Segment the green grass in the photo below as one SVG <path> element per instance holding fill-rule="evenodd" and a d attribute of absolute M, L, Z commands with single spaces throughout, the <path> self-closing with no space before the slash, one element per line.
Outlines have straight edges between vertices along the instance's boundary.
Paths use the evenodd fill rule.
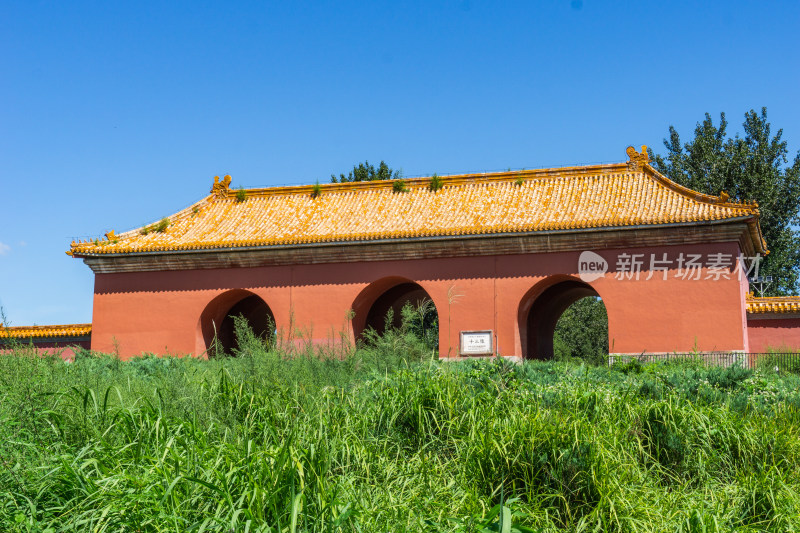
<path fill-rule="evenodd" d="M 170 222 L 168 218 L 163 218 L 162 220 L 149 226 L 145 227 L 140 230 L 141 235 L 147 235 L 150 233 L 163 233 L 169 226 Z"/>
<path fill-rule="evenodd" d="M 800 517 L 800 377 L 740 368 L 709 369 L 694 363 L 596 367 L 564 362 L 513 364 L 498 359 L 447 364 L 429 360 L 424 345 L 402 330 L 374 340 L 374 346 L 348 350 L 281 354 L 256 338 L 244 338 L 239 356 L 209 360 L 145 357 L 123 362 L 109 356 L 83 353 L 70 365 L 52 357 L 37 357 L 20 347 L 14 355 L 0 356 L 0 532 L 69 531 L 634 531 L 796 531 Z"/>

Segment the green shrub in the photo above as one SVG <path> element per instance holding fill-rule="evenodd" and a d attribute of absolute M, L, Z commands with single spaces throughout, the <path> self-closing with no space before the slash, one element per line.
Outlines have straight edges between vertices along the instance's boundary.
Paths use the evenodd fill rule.
<path fill-rule="evenodd" d="M 621 372 L 624 374 L 641 374 L 644 365 L 636 358 L 631 358 L 627 360 L 615 361 L 613 365 L 614 370 Z"/>
<path fill-rule="evenodd" d="M 247 198 L 247 191 L 243 188 L 245 187 L 239 187 L 236 191 L 235 198 L 237 202 L 238 203 L 245 202 Z"/>
<path fill-rule="evenodd" d="M 429 185 L 429 190 L 435 192 L 442 188 L 443 184 L 443 180 L 437 175 L 439 174 L 434 173 L 431 178 Z"/>
<path fill-rule="evenodd" d="M 164 218 L 157 223 L 144 227 L 140 232 L 143 236 L 153 232 L 158 233 L 163 233 L 169 227 L 170 223 L 169 218 Z"/>
<path fill-rule="evenodd" d="M 649 400 L 662 400 L 664 397 L 666 392 L 663 383 L 655 379 L 649 378 L 645 378 L 642 382 L 637 395 Z"/>
<path fill-rule="evenodd" d="M 598 365 L 607 363 L 608 349 L 608 320 L 606 310 L 601 299 L 594 297 L 586 297 L 575 302 L 564 311 L 557 322 L 554 334 L 554 359 L 561 360 L 579 359 L 589 363 Z"/>
<path fill-rule="evenodd" d="M 732 390 L 737 388 L 747 379 L 753 375 L 752 371 L 737 364 L 726 367 L 712 367 L 708 369 L 706 378 L 712 386 L 728 390 Z"/>

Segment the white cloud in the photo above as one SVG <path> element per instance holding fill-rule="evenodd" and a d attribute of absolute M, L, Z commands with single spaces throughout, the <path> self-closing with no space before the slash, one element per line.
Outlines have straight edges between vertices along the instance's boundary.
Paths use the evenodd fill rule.
<path fill-rule="evenodd" d="M 4 255 L 8 253 L 11 249 L 12 248 L 8 245 L 4 243 L 0 242 L 0 255 Z"/>

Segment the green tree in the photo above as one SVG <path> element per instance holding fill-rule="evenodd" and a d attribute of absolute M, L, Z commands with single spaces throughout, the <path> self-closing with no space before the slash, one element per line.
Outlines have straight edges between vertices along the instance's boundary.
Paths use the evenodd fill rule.
<path fill-rule="evenodd" d="M 608 348 L 608 321 L 606 309 L 601 299 L 596 297 L 585 297 L 575 302 L 565 310 L 559 319 L 556 326 L 553 343 L 555 359 L 579 358 L 595 364 L 601 364 L 607 362 Z"/>
<path fill-rule="evenodd" d="M 342 174 L 337 178 L 333 173 L 331 176 L 331 183 L 341 183 L 367 181 L 383 180 L 398 179 L 402 177 L 402 172 L 398 170 L 393 170 L 382 160 L 377 169 L 366 161 L 353 167 L 353 169 L 348 175 Z"/>
<path fill-rule="evenodd" d="M 766 108 L 762 108 L 760 115 L 753 110 L 746 113 L 743 125 L 744 137 L 737 135 L 732 138 L 728 136 L 725 114 L 721 112 L 719 125 L 715 126 L 710 115 L 706 113 L 704 120 L 696 125 L 694 139 L 682 145 L 677 129 L 670 126 L 668 139 L 663 139 L 667 152 L 665 156 L 650 153 L 652 164 L 660 172 L 675 182 L 703 193 L 717 195 L 724 190 L 733 199 L 740 201 L 754 200 L 758 202 L 761 227 L 770 253 L 760 264 L 759 275 L 772 275 L 775 281 L 769 288 L 769 293 L 774 295 L 797 293 L 800 270 L 800 200 L 800 152 L 796 155 L 792 164 L 788 165 L 788 150 L 786 141 L 782 140 L 782 129 L 772 136 Z"/>

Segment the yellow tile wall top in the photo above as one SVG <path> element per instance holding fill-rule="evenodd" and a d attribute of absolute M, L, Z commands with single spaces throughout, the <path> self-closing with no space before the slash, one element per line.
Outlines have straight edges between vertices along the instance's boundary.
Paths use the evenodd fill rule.
<path fill-rule="evenodd" d="M 92 324 L 87 324 L 52 325 L 38 326 L 12 327 L 4 327 L 0 323 L 0 338 L 29 338 L 52 337 L 84 336 L 91 334 Z"/>
<path fill-rule="evenodd" d="M 754 297 L 751 292 L 746 301 L 747 307 L 747 312 L 751 314 L 777 314 L 800 313 L 800 296 L 764 297 Z"/>

